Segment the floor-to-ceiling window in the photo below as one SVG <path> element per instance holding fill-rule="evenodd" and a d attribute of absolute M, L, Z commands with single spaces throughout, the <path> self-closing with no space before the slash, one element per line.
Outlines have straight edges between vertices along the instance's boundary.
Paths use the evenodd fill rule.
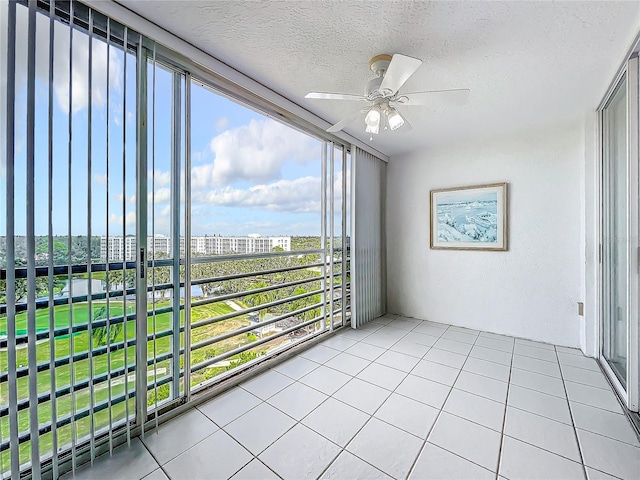
<path fill-rule="evenodd" d="M 603 291 L 604 307 L 603 355 L 622 385 L 626 387 L 628 326 L 629 313 L 628 308 L 628 240 L 629 235 L 628 216 L 628 184 L 627 119 L 627 77 L 621 79 L 610 101 L 603 110 L 604 145 L 603 154 L 603 210 L 605 222 L 603 226 L 603 262 L 604 280 Z"/>
<path fill-rule="evenodd" d="M 37 479 L 42 469 L 66 468 L 135 435 L 146 420 L 188 400 L 191 395 L 297 343 L 346 324 L 350 314 L 349 223 L 349 152 L 342 146 L 283 123 L 263 113 L 256 100 L 227 90 L 215 77 L 120 24 L 76 2 L 11 2 L 0 3 L 1 70 L 0 237 L 0 479 L 30 468 Z"/>
<path fill-rule="evenodd" d="M 638 266 L 640 262 L 638 244 L 640 195 L 638 190 L 640 165 L 638 153 L 640 131 L 638 111 L 639 85 L 638 57 L 636 53 L 627 60 L 621 73 L 604 102 L 600 111 L 602 175 L 601 180 L 601 348 L 600 355 L 603 367 L 623 400 L 631 411 L 637 412 L 640 389 L 638 374 L 640 363 L 639 313 L 640 301 Z"/>
<path fill-rule="evenodd" d="M 56 458 L 53 452 L 70 449 L 74 458 L 78 444 L 88 443 L 93 447 L 96 437 L 123 424 L 127 430 L 134 411 L 135 331 L 136 305 L 132 280 L 135 276 L 134 257 L 122 255 L 135 231 L 136 215 L 129 198 L 135 195 L 136 51 L 128 42 L 129 31 L 77 4 L 51 17 L 31 4 L 2 3 L 2 17 L 5 38 L 3 56 L 3 142 L 1 183 L 0 261 L 2 290 L 0 294 L 0 472 L 32 465 L 39 472 L 38 458 Z"/>
<path fill-rule="evenodd" d="M 323 328 L 328 308 L 325 298 L 330 281 L 322 241 L 326 226 L 322 218 L 324 193 L 329 187 L 321 175 L 327 165 L 323 155 L 325 143 L 229 99 L 215 90 L 203 79 L 193 78 L 190 83 L 191 109 L 190 125 L 191 149 L 191 180 L 189 200 L 189 219 L 191 242 L 190 273 L 190 387 L 196 391 L 215 380 L 232 374 L 241 365 L 250 364 Z"/>

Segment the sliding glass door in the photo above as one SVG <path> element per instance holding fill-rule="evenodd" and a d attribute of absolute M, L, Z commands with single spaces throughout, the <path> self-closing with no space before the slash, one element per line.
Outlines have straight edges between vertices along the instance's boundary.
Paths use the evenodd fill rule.
<path fill-rule="evenodd" d="M 191 396 L 295 345 L 346 324 L 350 314 L 350 282 L 348 224 L 350 157 L 344 146 L 325 141 L 322 132 L 303 130 L 277 120 L 271 105 L 79 2 L 41 2 L 0 2 L 0 73 L 7 84 L 0 94 L 0 478 L 57 476 L 139 435 L 172 408 L 190 401 Z"/>
<path fill-rule="evenodd" d="M 629 236 L 628 213 L 628 184 L 629 180 L 627 159 L 627 80 L 625 76 L 619 83 L 610 101 L 603 111 L 603 131 L 605 139 L 603 153 L 603 209 L 604 213 L 603 236 L 603 301 L 604 315 L 602 355 L 625 390 L 626 384 L 628 351 L 627 347 L 629 315 L 628 304 L 628 271 L 629 261 L 627 240 Z"/>
<path fill-rule="evenodd" d="M 601 111 L 602 153 L 602 181 L 601 198 L 602 202 L 601 273 L 601 358 L 604 369 L 630 410 L 638 411 L 638 295 L 638 201 L 638 57 L 629 60 L 627 67 L 610 94 Z"/>

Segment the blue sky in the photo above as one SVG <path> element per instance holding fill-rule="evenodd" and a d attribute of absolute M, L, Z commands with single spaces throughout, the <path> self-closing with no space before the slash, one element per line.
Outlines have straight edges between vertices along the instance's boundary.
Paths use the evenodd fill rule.
<path fill-rule="evenodd" d="M 265 235 L 320 235 L 320 210 L 321 142 L 229 100 L 194 83 L 191 87 L 192 234 L 244 235 L 254 233 Z M 68 209 L 71 204 L 71 232 L 75 235 L 87 234 L 89 202 L 91 210 L 91 231 L 93 235 L 105 235 L 108 226 L 110 235 L 134 234 L 136 221 L 135 202 L 135 58 L 114 47 L 108 49 L 102 40 L 94 39 L 92 46 L 92 89 L 88 84 L 89 44 L 87 35 L 76 31 L 73 35 L 72 82 L 69 81 L 69 28 L 57 22 L 54 32 L 53 131 L 53 235 L 65 235 L 69 232 Z M 153 90 L 153 66 L 149 66 L 149 232 L 154 227 L 156 234 L 170 234 L 171 145 L 171 74 L 159 65 L 155 71 L 155 105 L 151 105 Z M 36 185 L 36 235 L 47 235 L 48 187 L 49 174 L 48 165 L 49 74 L 48 49 L 49 25 L 44 16 L 38 15 L 36 67 L 36 132 L 35 137 Z M 26 8 L 18 6 L 18 31 L 16 116 L 15 199 L 16 235 L 26 234 Z M 5 176 L 3 166 L 0 170 L 0 194 L 4 200 Z M 89 127 L 91 131 L 91 174 L 88 170 Z M 0 220 L 0 235 L 4 234 L 5 222 Z M 69 142 L 71 146 L 71 173 L 69 169 Z M 71 143 L 68 134 L 70 119 L 72 128 Z M 107 157 L 107 129 L 109 133 L 109 153 Z M 337 197 L 336 211 L 341 207 Z M 69 102 L 69 82 L 72 92 Z M 68 188 L 70 175 L 72 188 Z"/>
<path fill-rule="evenodd" d="M 465 190 L 449 193 L 438 193 L 438 204 L 446 204 L 462 202 L 479 201 L 497 201 L 498 195 L 496 191 L 484 192 L 480 192 L 477 190 Z"/>

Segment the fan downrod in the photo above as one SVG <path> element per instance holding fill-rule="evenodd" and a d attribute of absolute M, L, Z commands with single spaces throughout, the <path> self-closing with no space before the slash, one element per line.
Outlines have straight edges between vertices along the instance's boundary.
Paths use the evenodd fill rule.
<path fill-rule="evenodd" d="M 369 63 L 369 67 L 374 74 L 378 77 L 382 77 L 388 68 L 392 60 L 392 56 L 388 54 L 380 54 L 372 58 Z"/>

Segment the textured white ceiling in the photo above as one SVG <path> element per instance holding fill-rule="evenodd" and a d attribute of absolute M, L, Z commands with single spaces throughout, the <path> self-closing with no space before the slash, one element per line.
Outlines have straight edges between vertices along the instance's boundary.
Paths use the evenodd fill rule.
<path fill-rule="evenodd" d="M 573 120 L 596 107 L 640 25 L 640 1 L 529 2 L 451 1 L 426 2 L 392 1 L 209 1 L 151 1 L 119 0 L 127 7 L 329 121 L 335 123 L 362 106 L 356 102 L 308 100 L 303 97 L 309 90 L 361 93 L 366 81 L 373 76 L 367 66 L 370 58 L 381 53 L 400 53 L 420 58 L 425 62 L 401 91 L 461 88 L 472 89 L 469 104 L 463 107 L 404 107 L 403 112 L 414 127 L 409 133 L 389 132 L 375 137 L 371 145 L 390 156 L 437 144 L 458 141 L 462 138 L 484 138 L 512 131 Z M 370 142 L 363 125 L 356 122 L 345 130 L 364 141 Z"/>

